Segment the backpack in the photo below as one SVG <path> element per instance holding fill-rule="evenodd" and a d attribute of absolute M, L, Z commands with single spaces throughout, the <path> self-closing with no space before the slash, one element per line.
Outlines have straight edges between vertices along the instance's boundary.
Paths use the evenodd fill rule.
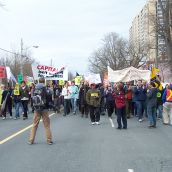
<path fill-rule="evenodd" d="M 33 100 L 33 105 L 36 109 L 37 108 L 45 107 L 46 103 L 46 88 L 44 87 L 40 88 L 35 88 L 34 92 L 33 93 L 32 102 Z"/>

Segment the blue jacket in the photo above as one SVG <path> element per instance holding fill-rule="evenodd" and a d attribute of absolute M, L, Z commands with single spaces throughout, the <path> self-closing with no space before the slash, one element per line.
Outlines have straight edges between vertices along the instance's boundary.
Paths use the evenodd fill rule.
<path fill-rule="evenodd" d="M 146 95 L 147 91 L 147 89 L 146 88 L 138 87 L 140 88 L 135 87 L 134 90 L 135 97 L 135 101 L 146 101 L 147 97 Z"/>
<path fill-rule="evenodd" d="M 114 101 L 113 92 L 112 90 L 106 90 L 104 94 L 104 95 L 106 98 L 106 102 L 109 102 Z"/>

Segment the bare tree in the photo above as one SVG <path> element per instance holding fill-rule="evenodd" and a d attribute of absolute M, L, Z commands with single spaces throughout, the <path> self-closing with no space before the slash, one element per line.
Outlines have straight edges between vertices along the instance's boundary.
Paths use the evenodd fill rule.
<path fill-rule="evenodd" d="M 167 1 L 158 0 L 159 5 L 162 11 L 163 22 L 162 23 L 158 23 L 157 28 L 158 28 L 157 30 L 158 34 L 159 34 L 164 38 L 167 49 L 167 55 L 170 66 L 171 72 L 172 70 L 172 32 L 171 34 L 172 30 L 172 0 L 165 0 Z M 163 4 L 164 3 L 166 4 Z"/>
<path fill-rule="evenodd" d="M 15 77 L 19 74 L 21 70 L 21 66 L 23 66 L 23 74 L 27 76 L 33 76 L 31 66 L 31 64 L 35 62 L 36 61 L 32 58 L 31 51 L 28 51 L 28 50 L 22 53 L 24 54 L 21 56 L 18 52 L 12 51 L 7 51 L 10 53 L 6 54 L 1 54 L 0 61 L 0 65 L 5 66 L 9 66 L 11 70 Z M 22 58 L 22 61 L 21 59 Z"/>
<path fill-rule="evenodd" d="M 129 57 L 128 61 L 130 66 L 132 66 L 138 68 L 143 67 L 141 66 L 145 65 L 149 58 L 149 50 L 150 48 L 148 44 L 143 47 L 143 46 L 141 47 L 140 45 L 136 47 L 134 45 L 130 44 L 129 49 Z"/>
<path fill-rule="evenodd" d="M 120 37 L 117 33 L 110 33 L 106 35 L 102 41 L 102 45 L 100 48 L 93 52 L 93 53 L 89 59 L 89 70 L 94 73 L 99 73 L 101 74 L 107 71 L 107 66 L 109 66 L 114 70 L 122 69 L 128 66 L 128 43 L 125 39 Z"/>

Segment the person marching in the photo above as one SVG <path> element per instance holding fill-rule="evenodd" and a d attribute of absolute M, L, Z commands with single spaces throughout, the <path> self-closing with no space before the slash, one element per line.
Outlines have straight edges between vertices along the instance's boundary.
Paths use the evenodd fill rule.
<path fill-rule="evenodd" d="M 127 129 L 127 124 L 126 109 L 125 93 L 123 86 L 123 84 L 121 83 L 117 85 L 117 89 L 113 95 L 115 100 L 116 107 L 117 121 L 118 125 L 117 129 Z M 122 120 L 123 125 L 122 127 L 121 121 Z"/>
<path fill-rule="evenodd" d="M 168 124 L 172 125 L 172 83 L 170 86 L 165 89 L 167 90 L 165 90 L 162 98 L 163 102 L 163 122 L 164 124 Z"/>
<path fill-rule="evenodd" d="M 48 112 L 49 105 L 47 99 L 47 90 L 44 84 L 45 83 L 45 79 L 44 78 L 40 78 L 39 80 L 39 84 L 36 85 L 33 95 L 32 100 L 33 98 L 34 114 L 33 121 L 33 125 L 31 131 L 28 144 L 32 145 L 34 142 L 36 134 L 37 129 L 41 118 L 42 118 L 44 126 L 46 133 L 47 140 L 47 144 L 51 145 L 53 144 L 52 140 L 52 136 L 50 128 L 50 120 Z"/>
<path fill-rule="evenodd" d="M 134 88 L 135 100 L 135 101 L 137 108 L 137 114 L 139 122 L 142 122 L 143 120 L 143 114 L 145 107 L 146 99 L 147 99 L 146 95 L 147 91 L 146 87 L 143 85 L 141 80 L 138 80 L 137 83 L 137 87 Z"/>
<path fill-rule="evenodd" d="M 16 120 L 20 118 L 20 114 L 19 113 L 20 107 L 22 107 L 21 101 L 21 97 L 19 85 L 20 84 L 16 83 L 15 88 L 14 88 L 12 96 L 13 96 L 15 111 L 15 115 L 14 119 Z"/>
<path fill-rule="evenodd" d="M 96 125 L 95 124 L 99 125 L 100 124 L 99 120 L 100 122 L 100 113 L 99 109 L 100 107 L 101 95 L 100 91 L 96 89 L 96 85 L 97 84 L 93 83 L 92 82 L 91 87 L 86 94 L 86 99 L 87 103 L 89 106 L 90 113 L 90 117 L 92 125 Z"/>
<path fill-rule="evenodd" d="M 88 82 L 87 81 L 83 82 L 79 91 L 79 105 L 80 107 L 81 117 L 84 117 L 84 114 L 87 119 L 88 117 L 89 111 L 89 107 L 86 101 L 86 94 L 89 89 L 90 89 L 89 86 Z"/>
<path fill-rule="evenodd" d="M 2 110 L 2 115 L 3 119 L 2 117 L 3 120 L 6 119 L 6 115 L 7 109 L 8 107 L 8 111 L 10 115 L 11 120 L 12 118 L 12 88 L 10 86 L 6 86 L 8 87 L 3 91 L 2 96 L 2 104 L 4 102 L 5 103 L 4 108 L 4 110 L 0 109 Z"/>
<path fill-rule="evenodd" d="M 112 118 L 112 115 L 114 111 L 114 104 L 113 91 L 112 87 L 109 85 L 107 89 L 106 91 L 105 89 L 105 93 L 103 94 L 105 94 L 106 102 L 106 106 L 108 114 L 108 117 L 111 118 Z"/>
<path fill-rule="evenodd" d="M 62 96 L 64 96 L 64 112 L 63 116 L 65 116 L 69 114 L 70 112 L 70 108 L 71 94 L 69 86 L 69 84 L 70 83 L 66 82 L 63 89 L 62 90 Z"/>
<path fill-rule="evenodd" d="M 151 82 L 149 85 L 148 89 L 147 90 L 147 113 L 150 125 L 149 124 L 149 128 L 156 128 L 156 112 L 157 108 L 156 110 L 157 104 L 157 91 L 158 91 L 156 87 L 154 82 Z"/>
<path fill-rule="evenodd" d="M 71 102 L 73 114 L 76 114 L 77 104 L 78 95 L 79 91 L 78 87 L 76 86 L 74 81 L 72 81 L 71 84 L 70 88 L 71 96 Z"/>
<path fill-rule="evenodd" d="M 22 81 L 20 91 L 21 97 L 21 101 L 23 109 L 23 120 L 28 119 L 28 108 L 29 94 L 29 87 L 27 86 L 25 81 Z"/>

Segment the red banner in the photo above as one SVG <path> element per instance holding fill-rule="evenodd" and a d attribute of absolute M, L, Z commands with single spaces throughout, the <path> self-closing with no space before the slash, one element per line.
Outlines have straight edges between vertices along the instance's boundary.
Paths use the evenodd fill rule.
<path fill-rule="evenodd" d="M 6 78 L 6 67 L 4 66 L 0 66 L 0 78 Z"/>

